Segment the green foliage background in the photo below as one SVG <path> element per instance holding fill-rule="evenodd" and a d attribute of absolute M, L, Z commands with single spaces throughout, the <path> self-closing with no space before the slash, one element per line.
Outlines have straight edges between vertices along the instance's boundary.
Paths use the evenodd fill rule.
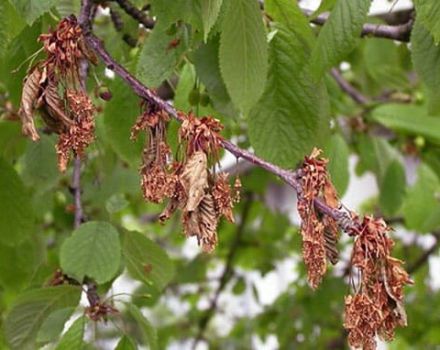
<path fill-rule="evenodd" d="M 222 222 L 219 228 L 219 246 L 213 254 L 185 254 L 178 218 L 163 226 L 152 220 L 163 208 L 142 201 L 138 173 L 144 140 L 129 141 L 130 129 L 139 111 L 139 100 L 120 79 L 109 77 L 102 65 L 92 68 L 88 84 L 91 95 L 97 78 L 113 95 L 111 102 L 95 101 L 102 112 L 97 117 L 97 140 L 89 149 L 82 165 L 82 200 L 88 222 L 73 230 L 72 196 L 69 190 L 71 169 L 64 175 L 56 171 L 55 135 L 44 135 L 38 144 L 22 137 L 19 122 L 13 118 L 18 109 L 28 59 L 40 49 L 37 37 L 55 26 L 58 19 L 80 11 L 80 0 L 0 0 L 0 255 L 0 349 L 36 349 L 47 345 L 51 349 L 101 349 L 102 340 L 112 340 L 116 349 L 136 349 L 140 345 L 161 350 L 176 342 L 184 347 L 200 336 L 214 349 L 251 349 L 254 335 L 263 340 L 275 335 L 280 349 L 339 349 L 347 347 L 342 326 L 343 296 L 349 291 L 339 269 L 332 270 L 316 293 L 306 285 L 299 232 L 286 213 L 269 207 L 266 194 L 280 182 L 262 169 L 252 168 L 243 175 L 242 201 L 234 208 L 238 225 Z M 257 0 L 136 0 L 132 3 L 139 8 L 148 3 L 157 25 L 151 30 L 144 30 L 112 1 L 100 3 L 120 15 L 123 25 L 117 31 L 106 12 L 97 16 L 93 28 L 113 57 L 149 87 L 171 86 L 175 108 L 218 118 L 225 126 L 224 136 L 273 163 L 293 170 L 315 145 L 323 148 L 330 161 L 329 170 L 341 197 L 349 185 L 349 156 L 357 156 L 356 174 L 373 173 L 380 193 L 363 204 L 364 212 L 382 215 L 397 224 L 395 255 L 406 261 L 415 285 L 407 290 L 408 328 L 398 330 L 390 349 L 439 349 L 440 339 L 440 294 L 432 285 L 432 276 L 439 272 L 429 270 L 425 241 L 436 241 L 427 253 L 437 258 L 440 233 L 440 2 L 436 0 L 416 0 L 410 43 L 370 37 L 359 38 L 364 22 L 382 24 L 382 19 L 368 17 L 369 0 L 323 0 L 319 12 L 331 11 L 330 18 L 322 28 L 311 25 L 294 0 L 265 0 L 263 13 Z M 79 281 L 86 277 L 97 281 L 99 295 L 114 303 L 120 312 L 111 316 L 107 324 L 94 325 L 84 314 L 84 306 L 79 304 L 81 286 L 46 287 L 58 267 Z M 266 275 L 287 259 L 294 259 L 297 277 L 271 305 L 263 305 L 249 272 Z M 217 302 L 213 310 L 200 307 L 213 299 L 217 291 L 253 300 L 261 312 L 232 319 L 228 332 L 212 320 L 224 312 Z M 349 64 L 342 76 L 369 99 L 367 104 L 355 103 L 334 81 L 329 71 L 343 61 Z M 129 296 L 113 296 L 112 283 L 122 274 L 135 288 Z M 177 152 L 176 123 L 172 121 L 169 127 L 172 149 Z M 211 276 L 218 268 L 226 266 L 220 279 Z M 65 333 L 62 326 L 74 315 L 75 320 Z M 341 249 L 349 252 L 350 241 L 343 239 Z M 178 312 L 169 300 L 176 300 L 184 312 Z M 127 36 L 135 39 L 134 47 L 127 44 Z"/>

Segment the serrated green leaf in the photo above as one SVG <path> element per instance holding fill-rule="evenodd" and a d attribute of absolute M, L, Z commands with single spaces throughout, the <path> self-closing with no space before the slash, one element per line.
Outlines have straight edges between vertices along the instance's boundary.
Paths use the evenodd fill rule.
<path fill-rule="evenodd" d="M 372 119 L 394 130 L 402 132 L 411 135 L 420 135 L 437 144 L 440 144 L 440 119 L 436 117 L 432 117 L 428 116 L 427 110 L 421 106 L 402 104 L 385 104 L 374 109 L 371 114 Z"/>
<path fill-rule="evenodd" d="M 201 0 L 201 12 L 203 24 L 204 32 L 204 39 L 206 43 L 208 36 L 211 29 L 215 23 L 219 15 L 223 0 Z"/>
<path fill-rule="evenodd" d="M 328 167 L 332 182 L 337 190 L 339 196 L 342 197 L 346 190 L 348 186 L 349 182 L 349 164 L 348 160 L 349 154 L 349 149 L 347 144 L 341 135 L 335 134 L 329 139 L 324 148 L 324 157 L 329 160 Z"/>
<path fill-rule="evenodd" d="M 144 139 L 143 135 L 139 135 L 138 140 L 134 141 L 130 140 L 131 129 L 141 111 L 135 106 L 139 105 L 139 99 L 134 95 L 132 91 L 119 81 L 117 81 L 111 85 L 111 89 L 113 96 L 112 100 L 106 104 L 104 114 L 104 125 L 107 142 L 114 150 L 120 158 L 136 168 L 139 166 L 144 143 Z"/>
<path fill-rule="evenodd" d="M 230 96 L 235 105 L 246 114 L 262 95 L 265 84 L 268 65 L 267 44 L 265 30 L 260 9 L 257 0 L 237 0 L 230 3 L 226 11 L 222 26 L 219 55 L 220 68 L 222 76 Z"/>
<path fill-rule="evenodd" d="M 402 204 L 405 193 L 406 181 L 405 175 L 405 171 L 403 167 L 399 161 L 395 160 L 390 163 L 386 171 L 382 181 L 380 185 L 379 200 L 380 208 L 384 216 L 390 217 L 398 212 Z"/>
<path fill-rule="evenodd" d="M 31 202 L 29 196 L 16 172 L 7 162 L 0 158 L 0 244 L 9 245 L 18 245 L 33 234 L 35 229 L 35 222 Z"/>
<path fill-rule="evenodd" d="M 27 349 L 31 350 L 36 349 L 35 343 L 35 339 L 42 324 L 45 320 L 53 311 L 69 307 L 76 307 L 79 302 L 81 292 L 81 288 L 74 286 L 57 286 L 27 291 L 20 295 L 15 302 L 6 318 L 4 326 L 6 337 L 11 349 L 23 350 Z"/>
<path fill-rule="evenodd" d="M 22 177 L 26 184 L 35 188 L 38 192 L 43 192 L 54 186 L 57 182 L 60 176 L 57 165 L 57 158 L 55 148 L 55 139 L 46 135 L 41 135 L 39 142 L 28 142 L 27 148 L 23 158 L 23 166 Z"/>
<path fill-rule="evenodd" d="M 200 0 L 152 0 L 151 3 L 154 14 L 160 23 L 166 27 L 173 23 L 180 21 L 190 24 L 195 30 L 202 29 L 201 6 Z"/>
<path fill-rule="evenodd" d="M 219 65 L 219 36 L 216 36 L 209 39 L 207 43 L 200 46 L 194 54 L 194 63 L 198 77 L 205 86 L 212 101 L 214 108 L 218 111 L 229 116 L 236 116 L 238 113 L 234 107 L 221 76 Z"/>
<path fill-rule="evenodd" d="M 62 18 L 68 16 L 72 14 L 77 14 L 80 12 L 81 4 L 81 0 L 57 0 L 57 3 L 56 8 L 59 14 Z"/>
<path fill-rule="evenodd" d="M 42 259 L 41 247 L 40 240 L 35 237 L 31 237 L 23 242 L 16 246 L 8 246 L 0 244 L 0 284 L 4 290 L 8 290 L 16 291 L 29 283 L 30 278 Z"/>
<path fill-rule="evenodd" d="M 419 167 L 417 174 L 418 174 L 417 182 L 408 191 L 403 204 L 402 208 L 406 226 L 409 229 L 417 230 L 419 232 L 429 232 L 440 227 L 440 180 L 431 168 L 422 163 Z"/>
<path fill-rule="evenodd" d="M 158 339 L 157 335 L 156 330 L 151 324 L 147 318 L 145 318 L 139 308 L 132 304 L 129 304 L 128 309 L 132 317 L 136 320 L 141 332 L 144 342 L 149 345 L 150 350 L 155 350 L 159 349 L 158 343 Z"/>
<path fill-rule="evenodd" d="M 324 142 L 324 137 L 328 130 L 328 98 L 324 84 L 313 84 L 307 69 L 300 73 L 308 57 L 307 54 L 309 45 L 303 36 L 299 36 L 285 27 L 279 23 L 277 27 L 277 33 L 270 43 L 270 55 L 269 59 L 270 67 L 265 91 L 259 102 L 252 110 L 249 115 L 248 130 L 251 143 L 257 154 L 269 161 L 285 167 L 295 167 L 297 162 L 310 152 L 312 148 Z"/>
<path fill-rule="evenodd" d="M 58 0 L 10 0 L 15 7 L 18 13 L 22 15 L 26 21 L 27 25 L 31 25 L 35 20 L 55 6 Z"/>
<path fill-rule="evenodd" d="M 5 53 L 9 43 L 23 28 L 25 26 L 25 22 L 19 14 L 14 8 L 8 1 L 1 1 L 0 4 L 0 57 L 2 57 Z"/>
<path fill-rule="evenodd" d="M 51 342 L 56 340 L 62 332 L 64 328 L 64 325 L 74 312 L 75 308 L 73 307 L 66 307 L 68 308 L 59 309 L 52 312 L 44 321 L 41 326 L 39 330 L 36 338 L 37 342 L 42 343 Z"/>
<path fill-rule="evenodd" d="M 399 64 L 399 59 L 398 46 L 391 41 L 386 39 L 370 38 L 365 42 L 364 55 L 364 62 L 367 73 L 373 80 L 375 82 L 383 88 L 388 87 L 392 89 L 401 89 L 408 86 L 408 80 L 406 76 L 406 73 Z"/>
<path fill-rule="evenodd" d="M 429 31 L 434 38 L 436 44 L 440 43 L 440 20 L 439 22 L 440 14 L 440 2 L 436 0 L 415 0 L 414 2 L 416 9 L 416 19 L 422 23 Z"/>
<path fill-rule="evenodd" d="M 353 50 L 360 35 L 371 4 L 371 0 L 338 0 L 330 14 L 329 18 L 321 30 L 312 54 L 310 63 L 314 79 L 321 79 L 327 70 L 338 63 Z"/>
<path fill-rule="evenodd" d="M 324 12 L 331 11 L 335 5 L 337 1 L 338 0 L 322 0 L 319 7 L 318 8 L 310 17 L 310 19 L 314 19 Z"/>
<path fill-rule="evenodd" d="M 115 349 L 116 350 L 136 350 L 137 348 L 137 347 L 134 341 L 129 337 L 125 335 L 119 340 L 119 341 Z"/>
<path fill-rule="evenodd" d="M 163 289 L 174 275 L 174 266 L 164 250 L 157 244 L 140 233 L 136 232 L 127 231 L 124 236 L 123 249 L 123 253 L 127 269 L 131 276 L 136 279 L 148 283 L 153 283 L 159 289 Z"/>
<path fill-rule="evenodd" d="M 119 235 L 116 229 L 109 223 L 96 221 L 83 224 L 73 232 L 72 236 L 65 240 L 61 248 L 60 255 L 60 264 L 63 271 L 79 281 L 83 281 L 86 276 L 91 278 L 100 284 L 104 283 L 112 279 L 119 269 L 121 253 L 121 249 Z"/>
<path fill-rule="evenodd" d="M 185 25 L 179 26 L 176 34 L 168 34 L 167 29 L 169 28 L 162 26 L 160 20 L 147 39 L 141 50 L 137 66 L 136 74 L 140 81 L 149 87 L 157 87 L 165 80 L 169 78 L 177 64 L 180 60 L 187 47 L 186 37 L 187 33 L 187 29 Z M 173 43 L 178 45 L 174 47 Z"/>
<path fill-rule="evenodd" d="M 440 46 L 434 42 L 433 38 L 425 27 L 420 22 L 418 16 L 411 33 L 411 52 L 414 68 L 426 86 L 430 113 L 436 113 L 440 112 L 440 93 L 438 88 L 440 85 Z"/>
<path fill-rule="evenodd" d="M 83 339 L 84 335 L 84 330 L 87 320 L 85 316 L 81 316 L 76 320 L 74 322 L 63 336 L 58 344 L 54 350 L 82 350 L 84 343 Z"/>

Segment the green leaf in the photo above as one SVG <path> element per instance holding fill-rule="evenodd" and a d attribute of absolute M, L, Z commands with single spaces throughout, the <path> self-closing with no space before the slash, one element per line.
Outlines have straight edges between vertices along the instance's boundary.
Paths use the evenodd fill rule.
<path fill-rule="evenodd" d="M 440 144 L 440 119 L 436 117 L 427 116 L 428 113 L 424 107 L 404 104 L 385 104 L 374 109 L 371 114 L 372 119 L 394 130 L 402 132 L 411 135 L 423 136 L 434 143 Z"/>
<path fill-rule="evenodd" d="M 417 21 L 420 21 L 429 31 L 434 38 L 436 45 L 440 43 L 440 24 L 439 20 L 440 16 L 440 2 L 436 0 L 415 0 L 416 14 Z"/>
<path fill-rule="evenodd" d="M 431 168 L 422 163 L 419 167 L 417 174 L 418 174 L 417 182 L 408 191 L 403 204 L 403 214 L 407 228 L 419 231 L 420 232 L 429 232 L 440 227 L 440 202 L 439 198 L 440 194 L 440 180 Z"/>
<path fill-rule="evenodd" d="M 119 341 L 115 349 L 116 350 L 136 350 L 137 348 L 137 347 L 134 341 L 129 337 L 125 335 L 119 340 Z"/>
<path fill-rule="evenodd" d="M 42 259 L 42 249 L 40 240 L 36 237 L 33 237 L 28 239 L 16 246 L 7 246 L 0 243 L 0 285 L 6 290 L 18 290 L 27 285 L 32 275 Z"/>
<path fill-rule="evenodd" d="M 371 0 L 338 0 L 331 13 L 329 18 L 321 30 L 312 54 L 310 63 L 312 70 L 313 77 L 317 80 L 322 78 L 326 71 L 338 63 L 343 59 L 353 50 L 360 35 L 371 4 Z"/>
<path fill-rule="evenodd" d="M 33 234 L 35 229 L 35 222 L 30 199 L 20 179 L 15 171 L 10 165 L 0 158 L 0 244 L 9 245 L 18 245 Z"/>
<path fill-rule="evenodd" d="M 204 32 L 204 39 L 206 43 L 208 36 L 211 29 L 215 23 L 219 15 L 223 0 L 201 0 L 201 10 Z"/>
<path fill-rule="evenodd" d="M 57 3 L 56 8 L 61 18 L 62 17 L 66 17 L 72 14 L 77 14 L 80 12 L 81 4 L 81 0 L 57 0 Z"/>
<path fill-rule="evenodd" d="M 136 107 L 139 103 L 139 99 L 134 95 L 132 91 L 119 81 L 115 81 L 111 86 L 113 97 L 106 105 L 104 113 L 104 125 L 107 142 L 114 150 L 120 158 L 135 167 L 139 167 L 144 141 L 144 137 L 140 134 L 137 141 L 130 140 L 131 128 L 134 124 L 140 111 Z"/>
<path fill-rule="evenodd" d="M 219 36 L 217 36 L 211 38 L 207 43 L 200 46 L 194 54 L 194 63 L 198 77 L 205 86 L 212 101 L 214 108 L 218 111 L 229 116 L 235 116 L 238 114 L 232 103 L 231 99 L 227 91 L 221 76 L 219 64 Z"/>
<path fill-rule="evenodd" d="M 27 291 L 20 295 L 15 302 L 5 321 L 4 328 L 7 340 L 12 350 L 36 349 L 35 343 L 35 339 L 42 324 L 45 320 L 53 311 L 70 307 L 76 307 L 79 302 L 81 291 L 80 287 L 66 285 L 64 286 L 51 287 Z"/>
<path fill-rule="evenodd" d="M 388 87 L 392 89 L 401 89 L 408 86 L 408 80 L 406 76 L 406 73 L 399 64 L 399 53 L 398 51 L 399 47 L 391 41 L 387 39 L 370 38 L 365 41 L 364 58 L 365 67 L 368 74 L 381 88 Z"/>
<path fill-rule="evenodd" d="M 37 342 L 41 343 L 45 343 L 55 341 L 62 332 L 64 328 L 64 325 L 74 312 L 75 308 L 73 307 L 66 307 L 68 308 L 59 309 L 54 311 L 45 319 L 40 328 L 37 335 Z"/>
<path fill-rule="evenodd" d="M 55 148 L 55 139 L 46 135 L 41 135 L 41 138 L 39 142 L 29 142 L 23 158 L 23 169 L 22 176 L 26 184 L 35 188 L 38 192 L 43 192 L 54 186 L 57 182 L 60 176 L 57 165 L 57 160 Z"/>
<path fill-rule="evenodd" d="M 180 60 L 187 46 L 186 39 L 187 31 L 186 26 L 182 25 L 178 27 L 177 33 L 173 34 L 167 34 L 168 27 L 163 26 L 159 20 L 157 24 L 146 41 L 141 50 L 138 61 L 136 74 L 140 81 L 151 88 L 157 87 L 165 80 L 169 78 L 177 64 Z M 173 47 L 173 42 L 178 44 Z"/>
<path fill-rule="evenodd" d="M 222 25 L 220 48 L 219 52 L 221 73 L 230 96 L 235 105 L 245 113 L 256 103 L 261 96 L 263 92 L 266 80 L 267 68 L 267 45 L 264 25 L 262 19 L 261 11 L 257 0 L 237 0 L 230 3 L 227 9 Z"/>
<path fill-rule="evenodd" d="M 124 236 L 123 249 L 123 253 L 127 269 L 131 276 L 136 279 L 148 283 L 154 283 L 158 289 L 163 289 L 174 275 L 174 265 L 165 252 L 160 246 L 140 233 L 136 232 L 127 231 Z"/>
<path fill-rule="evenodd" d="M 411 51 L 414 68 L 426 86 L 430 113 L 436 113 L 440 112 L 440 93 L 438 89 L 440 82 L 440 48 L 428 31 L 420 22 L 418 16 L 411 33 Z"/>
<path fill-rule="evenodd" d="M 400 208 L 402 204 L 405 193 L 406 184 L 405 171 L 403 167 L 398 160 L 394 160 L 388 166 L 382 181 L 380 185 L 379 202 L 381 210 L 384 216 L 391 216 L 397 213 Z"/>
<path fill-rule="evenodd" d="M 186 23 L 191 24 L 195 30 L 202 29 L 201 6 L 200 0 L 151 0 L 151 6 L 153 11 L 158 20 L 164 28 L 172 24 L 180 21 Z"/>
<path fill-rule="evenodd" d="M 63 336 L 58 344 L 54 350 L 81 350 L 84 345 L 83 336 L 84 338 L 84 330 L 87 320 L 85 316 L 82 316 L 77 319 L 74 322 L 71 326 Z"/>
<path fill-rule="evenodd" d="M 335 5 L 337 1 L 338 0 L 322 0 L 319 7 L 310 17 L 310 19 L 314 19 L 324 12 L 331 11 Z"/>
<path fill-rule="evenodd" d="M 348 186 L 349 182 L 349 164 L 348 160 L 349 156 L 349 149 L 347 144 L 341 135 L 335 133 L 328 141 L 324 149 L 324 157 L 329 159 L 328 168 L 333 183 L 337 191 L 339 196 L 342 197 L 346 190 Z"/>
<path fill-rule="evenodd" d="M 8 1 L 1 1 L 0 4 L 0 57 L 2 57 L 6 51 L 8 45 L 15 36 L 18 35 L 25 25 L 25 22 L 19 14 L 12 6 Z"/>
<path fill-rule="evenodd" d="M 19 123 L 8 121 L 0 121 L 0 156 L 9 161 L 15 162 L 25 149 L 26 145 L 26 139 L 23 137 L 18 137 L 18 135 L 21 135 L 21 126 Z"/>
<path fill-rule="evenodd" d="M 158 339 L 156 331 L 151 324 L 143 315 L 139 308 L 132 304 L 129 303 L 128 310 L 131 315 L 135 320 L 137 324 L 140 329 L 144 342 L 149 345 L 150 350 L 154 350 L 159 349 L 158 343 Z"/>
<path fill-rule="evenodd" d="M 83 281 L 86 276 L 91 278 L 100 284 L 110 281 L 117 274 L 120 264 L 121 250 L 119 236 L 118 232 L 113 226 L 106 222 L 100 222 L 96 221 L 83 224 L 73 232 L 72 236 L 65 240 L 61 248 L 60 257 L 60 264 L 63 271 L 79 281 Z"/>
<path fill-rule="evenodd" d="M 58 0 L 10 0 L 15 7 L 18 13 L 22 15 L 26 21 L 27 25 L 32 25 L 33 22 L 42 15 L 50 10 L 54 6 L 55 6 Z"/>
<path fill-rule="evenodd" d="M 259 102 L 250 112 L 248 124 L 250 141 L 257 154 L 269 161 L 284 167 L 295 167 L 297 162 L 310 152 L 312 148 L 324 142 L 324 137 L 328 130 L 328 98 L 324 84 L 313 84 L 306 68 L 302 73 L 299 73 L 307 60 L 308 44 L 304 37 L 288 30 L 279 23 L 276 34 L 270 43 L 269 72 L 265 91 Z"/>

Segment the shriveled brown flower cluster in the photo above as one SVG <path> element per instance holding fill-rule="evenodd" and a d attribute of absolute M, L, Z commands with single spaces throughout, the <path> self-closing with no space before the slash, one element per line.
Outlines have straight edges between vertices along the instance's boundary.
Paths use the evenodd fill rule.
<path fill-rule="evenodd" d="M 360 228 L 350 233 L 356 236 L 352 256 L 351 263 L 360 273 L 358 285 L 353 296 L 349 295 L 345 301 L 345 327 L 349 332 L 348 342 L 352 347 L 366 349 L 364 350 L 376 349 L 375 335 L 388 342 L 394 338 L 394 331 L 397 326 L 407 326 L 406 315 L 403 305 L 403 289 L 405 285 L 413 283 L 402 266 L 403 262 L 390 256 L 394 241 L 387 236 L 390 229 L 382 219 L 377 219 L 370 216 L 365 216 L 360 224 Z"/>
<path fill-rule="evenodd" d="M 179 208 L 182 212 L 182 219 L 185 236 L 196 236 L 199 243 L 205 251 L 210 252 L 214 249 L 217 243 L 217 227 L 218 221 L 222 215 L 231 222 L 235 222 L 232 211 L 234 202 L 238 201 L 239 180 L 236 180 L 233 192 L 229 182 L 228 175 L 224 172 L 217 174 L 211 169 L 218 161 L 221 138 L 220 133 L 222 126 L 219 121 L 210 117 L 197 118 L 191 114 L 187 115 L 181 114 L 180 117 L 183 121 L 179 133 L 179 141 L 183 148 L 180 158 L 171 163 L 170 158 L 170 150 L 166 142 L 165 130 L 168 117 L 162 110 L 154 106 L 144 105 L 144 111 L 138 119 L 132 130 L 132 138 L 141 130 L 146 131 L 148 136 L 147 146 L 144 151 L 143 162 L 141 169 L 141 183 L 145 199 L 157 203 L 162 202 L 165 198 L 169 199 L 168 205 L 159 217 L 162 222 L 166 221 Z"/>
<path fill-rule="evenodd" d="M 47 56 L 45 60 L 36 64 L 27 74 L 23 87 L 20 111 L 23 133 L 34 141 L 38 140 L 39 136 L 34 123 L 34 111 L 38 109 L 49 130 L 60 135 L 57 150 L 60 170 L 65 171 L 71 152 L 81 155 L 86 147 L 94 140 L 94 119 L 95 109 L 89 97 L 80 83 L 80 61 L 85 59 L 96 63 L 96 59 L 87 47 L 81 29 L 73 15 L 62 20 L 54 31 L 47 34 L 42 34 L 39 39 L 43 44 L 44 50 Z"/>
<path fill-rule="evenodd" d="M 316 211 L 314 203 L 315 199 L 321 200 L 331 207 L 336 208 L 340 205 L 334 188 L 330 180 L 330 177 L 327 171 L 327 160 L 319 157 L 321 151 L 315 148 L 311 155 L 305 158 L 301 170 L 301 190 L 298 196 L 298 211 L 302 220 L 301 229 L 301 233 L 303 241 L 303 256 L 308 272 L 308 282 L 312 288 L 317 288 L 323 277 L 327 268 L 327 259 L 334 264 L 338 261 L 337 241 L 338 239 L 338 226 L 336 222 L 333 218 L 326 216 L 322 216 Z"/>

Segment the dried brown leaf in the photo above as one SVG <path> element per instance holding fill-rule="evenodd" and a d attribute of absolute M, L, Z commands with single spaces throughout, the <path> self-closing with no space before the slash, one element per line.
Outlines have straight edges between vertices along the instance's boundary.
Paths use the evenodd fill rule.
<path fill-rule="evenodd" d="M 22 121 L 22 130 L 23 134 L 29 137 L 34 141 L 36 141 L 40 138 L 37 131 L 35 127 L 33 116 L 34 112 L 34 108 L 38 98 L 41 92 L 40 81 L 42 74 L 41 70 L 36 66 L 27 76 L 23 86 L 21 102 L 19 113 Z"/>
<path fill-rule="evenodd" d="M 186 193 L 187 201 L 185 210 L 189 212 L 194 211 L 198 207 L 204 196 L 208 185 L 207 157 L 203 151 L 197 151 L 188 160 L 183 169 L 180 179 Z"/>

